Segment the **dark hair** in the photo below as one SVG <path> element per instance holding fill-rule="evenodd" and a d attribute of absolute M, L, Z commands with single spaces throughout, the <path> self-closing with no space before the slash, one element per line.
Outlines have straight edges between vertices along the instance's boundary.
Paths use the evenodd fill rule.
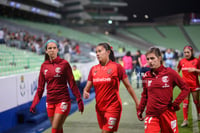
<path fill-rule="evenodd" d="M 189 45 L 186 45 L 183 49 L 183 50 L 186 49 L 186 48 L 190 50 L 192 54 L 190 59 L 189 60 L 195 59 L 194 58 L 194 56 L 193 47 Z"/>
<path fill-rule="evenodd" d="M 77 68 L 76 64 L 75 66 L 74 64 L 73 67 Z"/>
<path fill-rule="evenodd" d="M 151 47 L 146 53 L 145 55 L 147 56 L 148 54 L 153 53 L 154 53 L 156 57 L 162 57 L 162 54 L 159 48 L 153 47 Z M 162 59 L 160 63 L 163 64 L 163 63 Z"/>
<path fill-rule="evenodd" d="M 136 51 L 139 53 L 139 58 L 141 55 L 141 51 L 139 50 Z"/>
<path fill-rule="evenodd" d="M 114 53 L 111 46 L 107 43 L 99 43 L 98 46 L 103 46 L 106 50 L 110 50 L 110 53 L 109 58 L 111 61 L 115 61 L 115 58 Z"/>
<path fill-rule="evenodd" d="M 131 56 L 131 52 L 129 51 L 127 51 L 126 56 Z"/>
<path fill-rule="evenodd" d="M 45 54 L 45 59 L 44 57 L 45 62 L 47 60 L 49 60 L 49 56 L 46 52 Z"/>

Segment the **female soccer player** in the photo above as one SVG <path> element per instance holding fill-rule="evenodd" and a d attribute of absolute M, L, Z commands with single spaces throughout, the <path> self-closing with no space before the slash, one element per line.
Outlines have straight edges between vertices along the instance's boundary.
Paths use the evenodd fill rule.
<path fill-rule="evenodd" d="M 145 73 L 143 77 L 143 90 L 141 99 L 139 107 L 137 111 L 138 119 L 140 120 L 144 120 L 143 116 L 142 118 L 142 113 L 147 105 L 146 109 L 145 126 L 145 133 L 161 133 L 174 133 L 178 133 L 178 130 L 177 119 L 175 111 L 180 110 L 179 105 L 189 93 L 189 88 L 178 74 L 178 73 L 170 68 L 167 68 L 162 65 L 162 57 L 159 48 L 154 48 L 154 47 L 150 49 L 146 52 L 147 61 L 151 70 Z M 173 89 L 177 84 L 180 89 L 181 89 L 181 92 L 177 98 L 173 101 L 172 102 L 173 96 Z"/>
<path fill-rule="evenodd" d="M 177 71 L 179 72 L 182 71 L 182 77 L 185 82 L 186 82 L 189 87 L 193 97 L 193 101 L 196 106 L 196 107 L 198 114 L 198 120 L 200 120 L 200 112 L 199 95 L 200 86 L 199 82 L 198 75 L 200 72 L 200 61 L 196 58 L 194 56 L 193 52 L 193 48 L 190 46 L 185 46 L 183 50 L 184 52 L 184 58 L 181 60 L 180 61 L 177 67 Z M 188 125 L 188 108 L 190 95 L 189 95 L 184 99 L 183 104 L 183 112 L 184 120 L 182 124 L 181 123 L 181 127 L 184 127 Z"/>
<path fill-rule="evenodd" d="M 84 89 L 83 97 L 87 99 L 91 95 L 89 94 L 91 86 L 93 85 L 95 89 L 96 97 L 96 109 L 97 117 L 99 125 L 102 130 L 102 133 L 112 133 L 116 131 L 117 131 L 121 115 L 122 109 L 122 105 L 121 100 L 119 94 L 119 89 L 120 81 L 121 79 L 129 93 L 132 97 L 136 104 L 136 108 L 138 107 L 139 103 L 139 102 L 133 89 L 123 68 L 120 64 L 116 63 L 113 51 L 108 43 L 100 43 L 96 48 L 96 54 L 99 61 L 99 64 L 92 67 L 89 74 L 87 83 Z"/>
<path fill-rule="evenodd" d="M 34 99 L 30 108 L 30 112 L 34 113 L 36 105 L 38 104 L 42 96 L 44 91 L 45 83 L 47 83 L 47 104 L 46 102 L 47 109 L 47 113 L 52 125 L 52 133 L 63 133 L 63 124 L 66 118 L 70 111 L 71 105 L 70 96 L 68 90 L 67 83 L 69 83 L 69 85 L 73 93 L 76 97 L 76 98 L 78 105 L 79 110 L 81 113 L 84 111 L 84 107 L 78 87 L 76 85 L 72 72 L 72 70 L 69 64 L 66 60 L 62 59 L 58 56 L 57 57 L 58 51 L 58 43 L 54 40 L 48 40 L 45 44 L 46 51 L 45 60 L 41 67 L 39 76 L 37 92 L 36 93 Z"/>

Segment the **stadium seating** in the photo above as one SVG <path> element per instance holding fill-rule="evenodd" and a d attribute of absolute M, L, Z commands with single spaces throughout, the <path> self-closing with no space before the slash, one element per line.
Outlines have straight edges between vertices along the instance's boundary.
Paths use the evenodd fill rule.
<path fill-rule="evenodd" d="M 44 58 L 43 56 L 40 56 L 35 53 L 30 52 L 15 48 L 11 47 L 7 47 L 6 45 L 0 45 L 0 76 L 4 76 L 14 74 L 25 72 L 36 71 L 38 71 L 40 67 L 42 62 L 43 62 Z"/>
<path fill-rule="evenodd" d="M 124 45 L 125 44 L 118 39 L 120 38 L 114 38 L 110 36 L 107 36 L 103 34 L 99 33 L 93 33 L 89 34 L 85 33 L 75 30 L 65 27 L 57 25 L 47 24 L 42 23 L 38 23 L 22 20 L 5 19 L 7 20 L 14 23 L 19 24 L 17 25 L 22 25 L 27 26 L 32 28 L 37 29 L 50 34 L 54 34 L 56 35 L 58 31 L 60 32 L 59 36 L 66 37 L 74 40 L 79 41 L 83 43 L 89 43 L 93 45 L 96 45 L 101 42 L 108 42 L 113 46 L 114 50 L 117 50 L 119 45 L 120 46 Z M 131 49 L 135 50 L 134 45 L 130 44 L 128 45 L 126 44 L 127 49 L 131 48 Z"/>
<path fill-rule="evenodd" d="M 195 45 L 198 49 L 200 52 L 200 42 L 199 38 L 200 30 L 200 26 L 198 25 L 193 25 L 189 26 L 186 26 L 184 27 L 190 37 Z"/>
<path fill-rule="evenodd" d="M 176 49 L 182 51 L 182 49 L 184 46 L 189 44 L 180 29 L 179 26 L 139 26 L 137 27 L 127 28 L 126 30 L 131 33 L 135 36 L 153 44 L 157 46 L 161 46 L 167 48 L 171 48 Z M 186 26 L 184 27 L 197 47 L 200 49 L 200 45 L 197 45 L 200 43 L 198 37 L 200 26 Z"/>

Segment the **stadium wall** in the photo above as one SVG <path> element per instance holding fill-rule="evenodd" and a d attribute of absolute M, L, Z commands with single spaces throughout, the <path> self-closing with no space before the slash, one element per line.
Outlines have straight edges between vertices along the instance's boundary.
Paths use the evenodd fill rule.
<path fill-rule="evenodd" d="M 36 92 L 38 80 L 38 76 L 39 72 L 31 72 L 33 73 L 29 73 L 16 75 L 11 76 L 3 77 L 0 78 L 1 89 L 0 98 L 0 133 L 9 129 L 19 124 L 19 119 L 17 115 L 19 111 L 23 110 L 30 107 L 31 104 L 34 96 Z M 45 110 L 45 103 L 46 95 L 46 91 L 45 91 L 40 103 L 37 107 L 37 111 L 40 112 L 44 112 Z"/>

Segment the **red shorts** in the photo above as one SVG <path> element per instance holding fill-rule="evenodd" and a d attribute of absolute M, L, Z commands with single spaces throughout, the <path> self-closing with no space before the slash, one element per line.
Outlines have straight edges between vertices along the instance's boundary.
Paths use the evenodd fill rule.
<path fill-rule="evenodd" d="M 118 130 L 119 122 L 121 117 L 121 113 L 122 111 L 111 112 L 101 111 L 96 111 L 98 123 L 99 123 L 100 128 L 106 131 L 108 131 L 113 132 Z"/>
<path fill-rule="evenodd" d="M 46 103 L 46 105 L 48 117 L 53 117 L 55 113 L 67 115 L 66 116 L 69 114 L 71 107 L 71 102 L 63 102 L 56 104 L 52 104 Z"/>
<path fill-rule="evenodd" d="M 160 133 L 161 130 L 161 133 L 177 133 L 179 132 L 178 129 L 176 113 L 168 110 L 165 111 L 165 112 L 158 117 L 147 117 L 146 116 L 144 125 L 145 133 Z"/>

